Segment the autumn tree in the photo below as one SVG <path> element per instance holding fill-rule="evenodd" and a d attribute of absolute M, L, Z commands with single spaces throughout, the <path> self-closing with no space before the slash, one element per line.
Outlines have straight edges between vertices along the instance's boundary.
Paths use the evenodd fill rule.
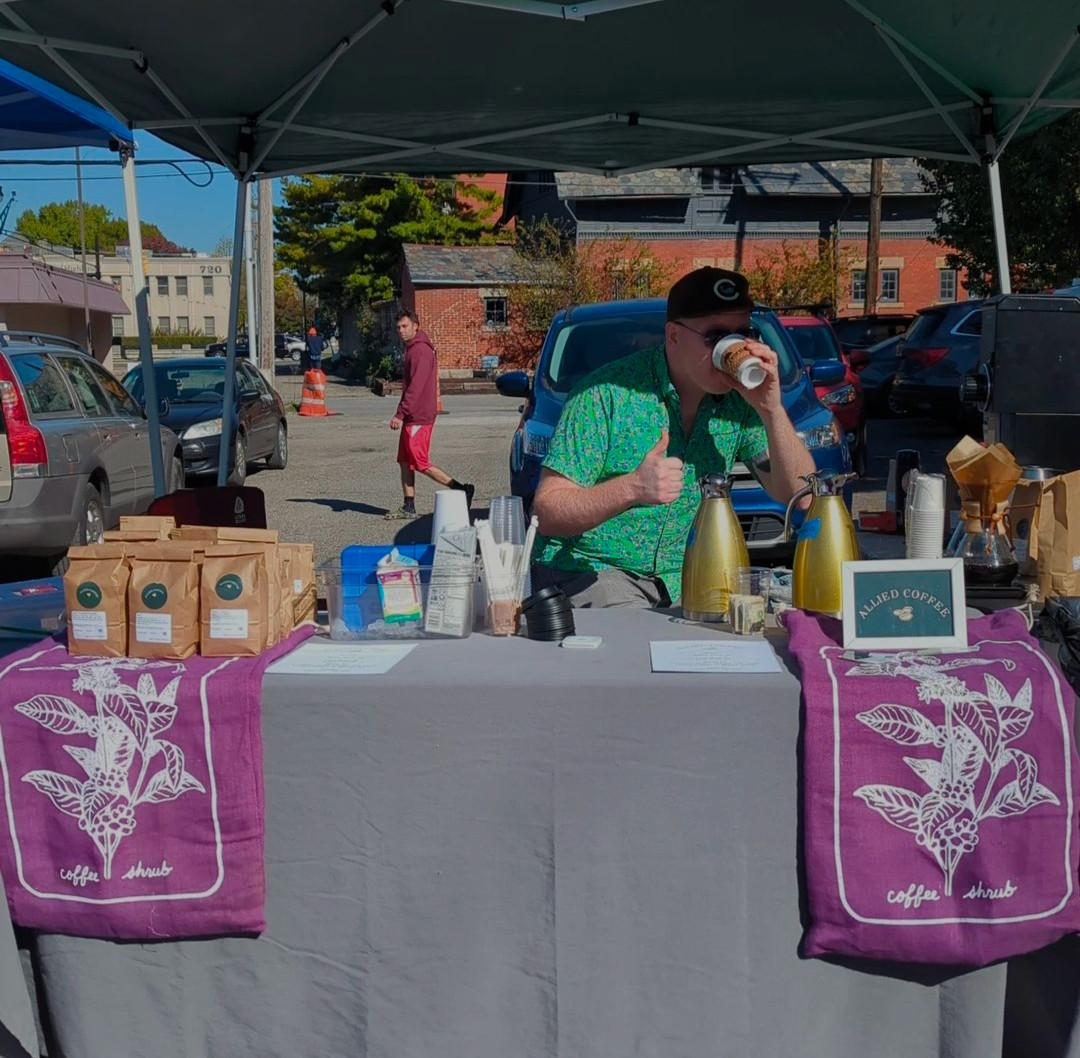
<path fill-rule="evenodd" d="M 515 232 L 516 268 L 517 278 L 507 289 L 509 326 L 504 342 L 504 360 L 531 367 L 554 316 L 563 309 L 583 304 L 664 295 L 671 279 L 671 267 L 654 258 L 649 245 L 627 238 L 612 240 L 578 242 L 558 224 L 546 219 L 530 224 L 519 224 Z"/>
<path fill-rule="evenodd" d="M 775 249 L 757 255 L 752 266 L 742 269 L 750 285 L 751 295 L 758 301 L 770 306 L 819 305 L 838 306 L 849 282 L 855 250 L 843 247 L 833 238 L 812 243 L 783 241 Z"/>

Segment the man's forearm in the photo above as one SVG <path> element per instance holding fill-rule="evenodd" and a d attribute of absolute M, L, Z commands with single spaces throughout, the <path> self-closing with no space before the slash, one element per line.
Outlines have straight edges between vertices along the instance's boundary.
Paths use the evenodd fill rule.
<path fill-rule="evenodd" d="M 815 464 L 804 442 L 798 435 L 786 411 L 781 409 L 769 417 L 763 419 L 769 443 L 769 466 L 767 488 L 775 500 L 786 503 L 805 483 L 801 478 L 815 471 Z"/>
<path fill-rule="evenodd" d="M 584 487 L 561 477 L 542 479 L 534 501 L 533 510 L 539 520 L 539 531 L 545 536 L 574 537 L 594 528 L 637 504 L 632 474 L 624 474 L 594 486 Z"/>

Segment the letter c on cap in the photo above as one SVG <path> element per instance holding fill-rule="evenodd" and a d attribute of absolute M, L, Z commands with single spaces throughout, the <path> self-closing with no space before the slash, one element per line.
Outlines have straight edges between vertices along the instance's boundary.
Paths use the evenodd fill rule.
<path fill-rule="evenodd" d="M 739 295 L 738 287 L 733 280 L 726 278 L 722 278 L 714 284 L 714 292 L 718 298 L 724 301 L 733 301 L 738 299 Z"/>

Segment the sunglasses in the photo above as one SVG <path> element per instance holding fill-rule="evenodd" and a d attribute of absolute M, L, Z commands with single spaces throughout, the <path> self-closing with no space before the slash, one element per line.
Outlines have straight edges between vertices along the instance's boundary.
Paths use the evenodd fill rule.
<path fill-rule="evenodd" d="M 724 338 L 734 335 L 760 341 L 760 332 L 757 328 L 752 326 L 744 329 L 736 330 L 717 328 L 706 331 L 700 331 L 680 321 L 673 321 L 679 326 L 701 337 L 709 348 L 713 347 Z"/>

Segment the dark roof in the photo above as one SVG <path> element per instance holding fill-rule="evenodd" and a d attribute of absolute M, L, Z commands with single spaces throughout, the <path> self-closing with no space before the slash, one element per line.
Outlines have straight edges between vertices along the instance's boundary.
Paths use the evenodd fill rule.
<path fill-rule="evenodd" d="M 657 169 L 642 172 L 610 177 L 582 173 L 562 172 L 554 174 L 556 185 L 560 199 L 607 197 L 687 197 L 700 192 L 699 169 Z"/>
<path fill-rule="evenodd" d="M 740 169 L 741 183 L 749 194 L 776 195 L 868 195 L 870 186 L 870 161 L 833 161 L 795 164 L 768 164 L 747 166 Z M 921 170 L 915 161 L 906 159 L 883 159 L 883 192 L 887 195 L 928 195 L 921 181 Z"/>
<path fill-rule="evenodd" d="M 405 263 L 414 286 L 448 285 L 497 285 L 515 282 L 520 277 L 515 250 L 509 246 L 439 246 L 408 244 L 403 247 Z"/>
<path fill-rule="evenodd" d="M 841 161 L 835 162 L 754 165 L 731 167 L 732 181 L 741 184 L 751 195 L 865 195 L 869 193 L 870 161 Z M 692 197 L 703 194 L 700 178 L 701 168 L 660 169 L 613 177 L 576 173 L 555 173 L 555 181 L 560 199 L 631 197 L 647 198 Z M 912 159 L 885 159 L 883 163 L 884 193 L 891 195 L 927 194 L 920 180 L 920 169 Z"/>

